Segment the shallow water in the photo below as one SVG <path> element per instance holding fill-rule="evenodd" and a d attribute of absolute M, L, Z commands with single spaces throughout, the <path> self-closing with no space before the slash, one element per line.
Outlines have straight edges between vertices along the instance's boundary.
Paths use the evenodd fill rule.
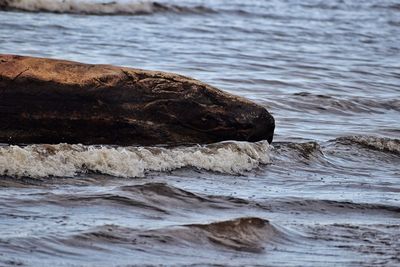
<path fill-rule="evenodd" d="M 201 146 L 171 148 L 147 147 L 112 147 L 69 145 L 0 146 L 0 265 L 56 266 L 188 265 L 358 266 L 400 266 L 400 5 L 395 1 L 386 0 L 342 1 L 293 0 L 279 1 L 210 1 L 206 0 L 162 1 L 158 4 L 123 1 L 104 6 L 85 1 L 68 1 L 57 5 L 55 1 L 32 1 L 17 8 L 26 10 L 0 11 L 0 52 L 67 59 L 90 63 L 104 63 L 175 72 L 199 79 L 229 92 L 247 97 L 267 108 L 276 118 L 276 135 L 271 147 L 265 142 L 254 143 L 232 142 Z"/>

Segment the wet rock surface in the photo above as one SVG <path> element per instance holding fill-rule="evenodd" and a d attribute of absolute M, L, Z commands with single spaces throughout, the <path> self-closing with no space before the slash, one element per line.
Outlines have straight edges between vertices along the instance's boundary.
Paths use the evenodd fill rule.
<path fill-rule="evenodd" d="M 229 94 L 196 80 L 170 73 L 151 71 L 106 65 L 92 65 L 60 60 L 9 55 L 0 55 L 0 143 L 73 143 L 96 144 L 137 145 L 155 145 L 159 144 L 174 145 L 216 142 L 226 140 L 252 141 L 267 140 L 272 143 L 274 127 L 274 119 L 265 108 L 240 97 Z"/>

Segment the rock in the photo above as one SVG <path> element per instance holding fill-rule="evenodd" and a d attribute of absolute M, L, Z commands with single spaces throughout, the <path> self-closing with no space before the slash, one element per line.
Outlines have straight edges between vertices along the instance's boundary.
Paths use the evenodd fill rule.
<path fill-rule="evenodd" d="M 11 55 L 0 55 L 0 143 L 73 143 L 96 144 L 137 145 L 174 145 L 216 142 L 226 140 L 256 141 L 265 140 L 272 142 L 274 127 L 274 119 L 266 109 L 243 98 L 231 95 L 199 81 L 175 74 L 106 65 L 95 65 L 59 60 Z"/>

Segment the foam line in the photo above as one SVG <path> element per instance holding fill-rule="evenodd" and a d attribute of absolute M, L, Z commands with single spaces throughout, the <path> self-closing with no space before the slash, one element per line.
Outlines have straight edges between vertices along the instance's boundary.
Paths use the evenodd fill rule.
<path fill-rule="evenodd" d="M 39 177 L 55 176 L 72 177 L 81 173 L 94 172 L 121 177 L 137 177 L 144 176 L 147 171 L 167 171 L 185 167 L 189 167 L 231 174 L 236 174 L 251 170 L 261 164 L 267 164 L 270 160 L 269 152 L 270 147 L 267 141 L 257 142 L 258 143 L 240 142 L 225 142 L 211 145 L 171 148 L 149 147 L 114 147 L 59 144 L 53 145 L 5 146 L 0 147 L 0 175 L 16 176 Z"/>

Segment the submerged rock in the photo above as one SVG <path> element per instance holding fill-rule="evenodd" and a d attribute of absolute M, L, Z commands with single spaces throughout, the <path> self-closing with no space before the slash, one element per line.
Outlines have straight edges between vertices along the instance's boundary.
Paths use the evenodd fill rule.
<path fill-rule="evenodd" d="M 243 98 L 226 93 L 199 81 L 175 74 L 106 65 L 95 65 L 59 60 L 9 55 L 0 55 L 0 143 L 73 143 L 96 144 L 137 145 L 154 145 L 158 144 L 173 145 L 216 142 L 226 140 L 254 141 L 265 140 L 272 142 L 274 127 L 274 119 L 266 109 Z"/>

